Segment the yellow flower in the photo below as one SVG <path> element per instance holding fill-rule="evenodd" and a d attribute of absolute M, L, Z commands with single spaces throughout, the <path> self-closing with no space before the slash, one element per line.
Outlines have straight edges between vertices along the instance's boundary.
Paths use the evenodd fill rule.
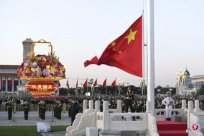
<path fill-rule="evenodd" d="M 31 68 L 31 71 L 36 71 L 36 69 L 35 68 Z"/>
<path fill-rule="evenodd" d="M 51 66 L 50 68 L 51 72 L 54 72 L 56 70 L 55 67 Z"/>
<path fill-rule="evenodd" d="M 49 69 L 50 67 L 50 65 L 47 65 L 46 68 Z"/>

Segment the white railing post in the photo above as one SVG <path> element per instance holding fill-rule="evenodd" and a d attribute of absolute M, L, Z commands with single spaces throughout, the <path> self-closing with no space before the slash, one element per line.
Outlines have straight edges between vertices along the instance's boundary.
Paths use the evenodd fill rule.
<path fill-rule="evenodd" d="M 182 108 L 181 106 L 182 111 L 181 116 L 184 116 L 185 115 L 186 105 L 186 100 L 182 100 Z"/>
<path fill-rule="evenodd" d="M 117 100 L 117 112 L 120 112 L 121 114 L 122 110 L 122 104 L 121 100 Z"/>
<path fill-rule="evenodd" d="M 188 122 L 187 127 L 188 131 L 190 131 L 190 114 L 193 110 L 193 102 L 192 101 L 188 101 L 188 109 L 187 120 L 187 124 Z"/>
<path fill-rule="evenodd" d="M 103 122 L 103 129 L 109 129 L 109 123 L 110 125 L 109 121 L 110 117 L 109 116 L 108 103 L 109 105 L 108 101 L 104 101 L 103 104 L 103 119 L 104 117 Z"/>
<path fill-rule="evenodd" d="M 87 100 L 83 100 L 83 113 L 87 108 Z"/>
<path fill-rule="evenodd" d="M 200 112 L 201 111 L 199 107 L 199 100 L 195 100 L 195 107 L 193 111 L 196 112 Z"/>
<path fill-rule="evenodd" d="M 92 109 L 93 109 L 93 100 L 89 100 L 89 110 Z"/>
<path fill-rule="evenodd" d="M 182 109 L 186 109 L 186 100 L 182 100 Z"/>
<path fill-rule="evenodd" d="M 100 101 L 98 100 L 96 101 L 95 102 L 95 110 L 96 112 L 100 112 Z"/>

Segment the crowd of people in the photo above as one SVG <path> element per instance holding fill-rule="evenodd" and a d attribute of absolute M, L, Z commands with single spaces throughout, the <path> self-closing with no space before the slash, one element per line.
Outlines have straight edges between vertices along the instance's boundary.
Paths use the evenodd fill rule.
<path fill-rule="evenodd" d="M 28 104 L 39 105 L 42 101 L 47 105 L 53 104 L 56 109 L 55 117 L 56 117 L 60 119 L 60 117 L 56 114 L 62 111 L 61 108 L 63 103 L 66 103 L 68 112 L 70 117 L 71 117 L 72 121 L 74 120 L 75 116 L 78 112 L 82 112 L 83 100 L 85 99 L 89 100 L 91 99 L 95 101 L 96 100 L 100 100 L 101 102 L 105 101 L 109 101 L 109 108 L 112 109 L 116 109 L 117 105 L 117 101 L 118 99 L 122 100 L 122 112 L 142 112 L 146 111 L 146 99 L 147 101 L 146 95 L 135 94 L 131 89 L 131 87 L 128 87 L 125 95 L 107 95 L 99 93 L 92 96 L 78 95 L 60 96 L 38 97 L 33 97 L 30 95 L 25 93 L 25 94 L 18 96 L 20 95 L 13 95 L 0 93 L 0 107 L 3 105 L 10 103 L 22 104 L 26 102 Z M 184 95 L 172 95 L 170 98 L 170 94 L 168 91 L 167 94 L 160 95 L 156 95 L 155 98 L 155 108 L 159 109 L 161 108 L 165 108 L 167 113 L 166 116 L 167 120 L 170 120 L 170 115 L 172 107 L 173 108 L 181 108 L 181 100 L 194 100 L 198 99 L 200 102 L 200 108 L 204 110 L 204 96 L 200 95 L 200 96 L 194 94 Z M 101 105 L 101 112 L 103 109 L 102 110 L 103 107 L 101 103 Z M 7 109 L 0 108 L 1 111 Z"/>

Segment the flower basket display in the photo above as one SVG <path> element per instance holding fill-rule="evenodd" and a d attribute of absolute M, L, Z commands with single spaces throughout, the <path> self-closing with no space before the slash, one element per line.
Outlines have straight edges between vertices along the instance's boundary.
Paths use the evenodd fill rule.
<path fill-rule="evenodd" d="M 56 91 L 57 87 L 57 85 L 53 82 L 65 78 L 65 70 L 64 66 L 60 63 L 59 58 L 56 56 L 55 55 L 52 50 L 52 46 L 50 42 L 46 42 L 45 40 L 41 40 L 37 42 L 33 42 L 31 51 L 27 58 L 23 60 L 22 64 L 20 66 L 17 71 L 17 76 L 22 80 L 27 80 L 28 82 L 26 86 L 26 89 L 32 93 L 32 95 L 44 96 L 45 95 L 50 95 L 50 93 Z M 35 57 L 34 48 L 36 43 L 45 44 L 49 43 L 48 47 L 49 45 L 51 48 L 51 52 L 46 55 L 36 55 Z"/>

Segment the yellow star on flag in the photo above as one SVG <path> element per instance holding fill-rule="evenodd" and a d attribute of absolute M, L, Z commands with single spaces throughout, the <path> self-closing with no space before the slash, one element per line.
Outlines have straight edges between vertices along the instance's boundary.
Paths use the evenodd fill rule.
<path fill-rule="evenodd" d="M 128 44 L 133 40 L 135 40 L 135 36 L 137 32 L 138 31 L 132 31 L 132 29 L 130 29 L 130 34 L 129 32 L 128 36 L 124 37 L 128 39 Z"/>

